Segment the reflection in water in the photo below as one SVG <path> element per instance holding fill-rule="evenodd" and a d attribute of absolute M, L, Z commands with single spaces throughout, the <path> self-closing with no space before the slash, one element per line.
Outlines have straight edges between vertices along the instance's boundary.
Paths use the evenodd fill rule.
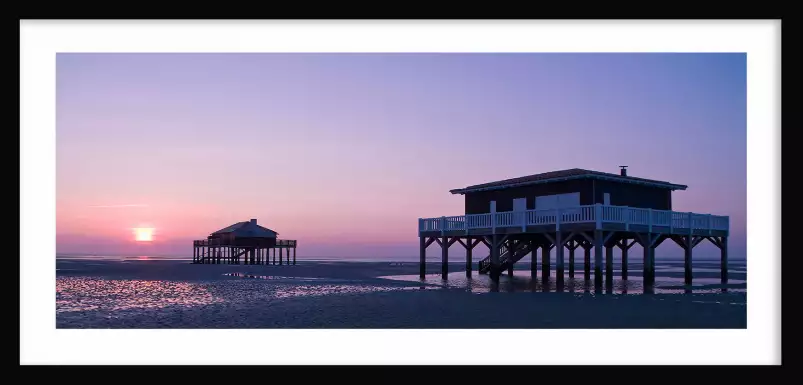
<path fill-rule="evenodd" d="M 222 275 L 226 276 L 255 279 L 272 280 L 282 280 L 305 281 L 309 281 L 322 280 L 322 278 L 308 277 L 297 277 L 275 276 L 259 275 L 237 272 L 231 273 L 226 273 Z"/>
<path fill-rule="evenodd" d="M 382 286 L 360 285 L 350 285 L 346 284 L 340 285 L 324 284 L 326 285 L 290 285 L 277 289 L 272 297 L 277 298 L 285 298 L 305 296 L 318 296 L 336 294 L 350 294 L 397 291 L 426 290 L 442 290 L 442 287 L 425 285 L 419 286 Z"/>
<path fill-rule="evenodd" d="M 586 281 L 583 276 L 579 275 L 574 278 L 565 277 L 562 281 L 553 276 L 537 276 L 534 280 L 528 270 L 514 271 L 512 278 L 506 274 L 501 275 L 498 283 L 494 283 L 487 274 L 479 275 L 475 271 L 469 279 L 463 271 L 451 273 L 447 276 L 447 280 L 443 281 L 440 273 L 426 275 L 423 280 L 417 275 L 384 276 L 379 278 L 407 281 L 415 281 L 433 285 L 439 285 L 451 288 L 457 288 L 476 293 L 491 292 L 513 292 L 520 291 L 543 292 L 581 292 L 590 293 L 593 284 L 595 294 L 655 294 L 710 293 L 724 291 L 720 284 L 720 278 L 694 278 L 694 285 L 690 288 L 685 286 L 684 278 L 666 277 L 656 277 L 656 283 L 651 287 L 644 287 L 642 277 L 632 276 L 625 280 L 617 276 L 612 280 L 608 281 L 603 277 L 602 281 L 596 281 L 592 278 Z M 746 281 L 730 279 L 727 291 L 736 292 L 747 292 L 743 285 Z"/>
<path fill-rule="evenodd" d="M 168 306 L 195 306 L 221 302 L 222 300 L 214 296 L 200 285 L 184 282 L 136 280 L 111 280 L 81 277 L 59 277 L 56 282 L 56 306 L 57 312 L 94 310 L 108 310 L 106 311 L 137 309 L 156 309 Z"/>
<path fill-rule="evenodd" d="M 442 286 L 425 285 L 411 286 L 391 286 L 387 285 L 316 283 L 304 284 L 305 281 L 320 280 L 319 278 L 302 278 L 228 274 L 229 275 L 255 279 L 228 281 L 224 284 L 195 283 L 160 280 L 144 280 L 110 279 L 83 277 L 58 277 L 56 281 L 56 312 L 97 311 L 111 312 L 118 311 L 142 311 L 159 309 L 171 306 L 186 307 L 193 307 L 226 302 L 281 299 L 295 297 L 378 292 L 424 290 L 443 290 Z M 285 278 L 296 282 L 285 282 L 279 281 L 270 285 L 265 282 L 257 282 L 263 279 L 280 279 Z"/>

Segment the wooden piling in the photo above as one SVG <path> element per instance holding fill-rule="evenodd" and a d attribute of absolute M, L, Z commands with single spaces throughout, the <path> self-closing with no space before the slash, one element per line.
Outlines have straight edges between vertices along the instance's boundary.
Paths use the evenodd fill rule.
<path fill-rule="evenodd" d="M 721 284 L 727 284 L 728 280 L 728 254 L 727 237 L 721 237 L 719 241 L 720 245 L 721 257 Z"/>
<path fill-rule="evenodd" d="M 643 263 L 644 267 L 643 270 L 643 280 L 646 286 L 651 286 L 654 282 L 654 248 L 652 244 L 653 235 L 648 233 L 646 237 L 646 241 L 643 245 L 644 258 Z"/>
<path fill-rule="evenodd" d="M 465 275 L 470 278 L 472 274 L 472 266 L 473 252 L 474 244 L 472 239 L 469 236 L 466 240 L 466 258 Z"/>
<path fill-rule="evenodd" d="M 623 239 L 624 245 L 620 247 L 621 252 L 622 266 L 622 279 L 627 281 L 628 277 L 628 252 L 629 248 L 628 241 L 626 238 L 624 241 Z"/>
<path fill-rule="evenodd" d="M 684 249 L 684 281 L 686 285 L 692 285 L 692 253 L 694 245 L 694 240 L 693 236 L 689 235 L 684 237 L 685 248 Z"/>
<path fill-rule="evenodd" d="M 557 231 L 555 235 L 556 261 L 556 276 L 558 284 L 562 284 L 564 277 L 564 247 L 563 240 L 562 231 Z"/>
<path fill-rule="evenodd" d="M 603 236 L 602 231 L 598 230 L 594 230 L 594 243 L 595 253 L 594 270 L 594 274 L 595 286 L 601 285 L 602 281 L 603 249 Z"/>
<path fill-rule="evenodd" d="M 575 257 L 576 241 L 571 241 L 569 248 L 569 276 L 570 278 L 574 278 L 575 265 Z"/>
<path fill-rule="evenodd" d="M 541 246 L 541 252 L 542 256 L 541 265 L 541 274 L 542 278 L 548 278 L 551 274 L 551 263 L 550 258 L 551 260 L 550 250 L 552 245 L 548 243 Z"/>
<path fill-rule="evenodd" d="M 584 280 L 589 282 L 590 278 L 591 255 L 591 245 L 586 244 L 584 247 Z"/>
<path fill-rule="evenodd" d="M 447 279 L 448 273 L 448 261 L 449 239 L 446 237 L 442 237 L 441 240 L 442 262 L 442 266 L 441 271 L 442 275 L 442 279 Z"/>
<path fill-rule="evenodd" d="M 426 237 L 421 236 L 423 237 L 419 237 L 420 239 L 420 259 L 419 274 L 422 279 L 425 277 L 426 269 Z"/>
<path fill-rule="evenodd" d="M 606 269 L 606 281 L 612 284 L 613 280 L 613 245 L 605 245 L 605 255 L 606 261 L 605 259 Z"/>
<path fill-rule="evenodd" d="M 491 281 L 498 283 L 500 275 L 500 259 L 499 250 L 500 246 L 499 237 L 495 232 L 492 237 L 491 247 L 490 272 Z"/>

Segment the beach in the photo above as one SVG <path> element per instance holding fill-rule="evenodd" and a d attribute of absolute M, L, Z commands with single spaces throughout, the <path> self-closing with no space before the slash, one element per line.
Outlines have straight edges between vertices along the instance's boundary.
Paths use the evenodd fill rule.
<path fill-rule="evenodd" d="M 656 288 L 646 293 L 640 283 L 640 266 L 630 263 L 628 281 L 619 279 L 620 266 L 616 266 L 617 279 L 601 288 L 583 280 L 582 264 L 577 268 L 575 281 L 567 278 L 563 286 L 556 285 L 554 270 L 546 281 L 541 277 L 531 278 L 528 264 L 518 265 L 513 277 L 502 276 L 498 285 L 474 271 L 470 280 L 465 277 L 465 264 L 452 263 L 447 281 L 440 277 L 440 263 L 428 263 L 426 279 L 418 278 L 418 262 L 323 262 L 301 261 L 296 265 L 194 265 L 184 260 L 123 260 L 57 259 L 56 321 L 59 328 L 473 328 L 746 328 L 746 292 L 744 263 L 730 267 L 730 281 L 725 292 L 718 283 L 718 262 L 697 262 L 693 288 L 684 288 L 682 276 L 682 262 L 656 263 Z"/>

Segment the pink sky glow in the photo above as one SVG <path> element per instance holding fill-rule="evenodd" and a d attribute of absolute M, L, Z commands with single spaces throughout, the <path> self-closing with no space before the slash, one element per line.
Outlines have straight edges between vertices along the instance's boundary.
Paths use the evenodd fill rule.
<path fill-rule="evenodd" d="M 674 209 L 731 216 L 731 249 L 735 258 L 745 248 L 746 177 L 745 56 L 738 54 L 140 54 L 59 54 L 57 60 L 57 253 L 192 255 L 191 241 L 236 222 L 255 218 L 287 239 L 299 240 L 299 256 L 388 257 L 417 256 L 417 218 L 463 214 L 463 197 L 448 190 L 494 180 L 574 167 L 618 173 L 618 164 L 630 165 L 630 175 L 689 185 L 688 191 L 674 192 Z M 153 242 L 134 242 L 135 227 L 154 227 Z"/>

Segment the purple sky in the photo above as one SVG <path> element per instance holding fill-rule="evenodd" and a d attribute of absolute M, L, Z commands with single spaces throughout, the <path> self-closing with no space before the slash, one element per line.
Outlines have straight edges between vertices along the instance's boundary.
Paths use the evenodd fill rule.
<path fill-rule="evenodd" d="M 413 257 L 417 255 L 417 218 L 462 214 L 462 196 L 449 194 L 449 189 L 495 180 L 573 167 L 618 173 L 618 164 L 630 165 L 629 175 L 665 180 L 690 187 L 673 195 L 673 209 L 731 216 L 731 258 L 744 257 L 746 197 L 746 67 L 745 54 L 101 54 L 59 54 L 57 58 L 57 252 L 62 253 L 127 254 L 191 254 L 191 241 L 235 222 L 257 217 L 260 223 L 300 242 L 299 256 Z M 154 243 L 135 243 L 131 227 L 155 227 Z M 661 251 L 681 256 L 681 248 L 662 245 Z M 695 255 L 717 251 L 705 243 Z"/>

